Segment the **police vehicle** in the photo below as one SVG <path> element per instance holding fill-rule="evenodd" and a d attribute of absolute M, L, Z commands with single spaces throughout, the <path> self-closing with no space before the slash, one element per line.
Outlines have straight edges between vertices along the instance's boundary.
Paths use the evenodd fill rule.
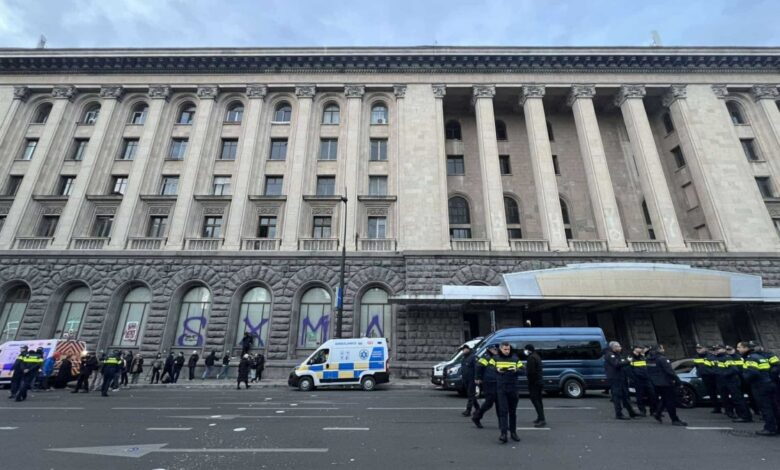
<path fill-rule="evenodd" d="M 386 338 L 354 338 L 352 339 L 333 339 L 325 342 L 305 360 L 291 372 L 288 381 L 288 386 L 295 387 L 302 391 L 310 391 L 317 387 L 342 386 L 360 386 L 363 390 L 370 391 L 374 389 L 376 385 L 389 382 L 389 358 Z"/>
<path fill-rule="evenodd" d="M 431 381 L 434 385 L 441 386 L 444 384 L 444 371 L 451 366 L 455 366 L 459 367 L 463 354 L 463 347 L 468 346 L 472 351 L 480 344 L 484 337 L 477 337 L 462 344 L 450 359 L 439 363 L 433 366 L 432 370 Z"/>

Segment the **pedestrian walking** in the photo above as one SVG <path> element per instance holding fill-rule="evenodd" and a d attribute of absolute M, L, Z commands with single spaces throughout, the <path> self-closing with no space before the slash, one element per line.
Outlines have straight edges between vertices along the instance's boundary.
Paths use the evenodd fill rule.
<path fill-rule="evenodd" d="M 164 362 L 163 371 L 160 380 L 163 383 L 173 383 L 174 364 L 175 360 L 172 350 L 166 357 Z"/>
<path fill-rule="evenodd" d="M 108 358 L 105 352 L 101 350 L 98 359 L 98 366 L 93 372 L 93 378 L 92 383 L 91 390 L 96 390 L 102 388 L 103 374 L 102 368 L 105 361 Z"/>
<path fill-rule="evenodd" d="M 499 346 L 499 352 L 495 360 L 495 368 L 498 375 L 497 382 L 497 402 L 498 406 L 500 435 L 499 440 L 502 444 L 507 442 L 507 433 L 508 431 L 513 441 L 519 442 L 520 439 L 516 431 L 516 412 L 519 390 L 518 377 L 524 366 L 518 355 L 512 349 L 510 343 L 506 342 L 502 342 Z"/>
<path fill-rule="evenodd" d="M 254 342 L 254 338 L 251 333 L 245 332 L 243 337 L 241 341 L 242 349 L 241 357 L 249 353 Z"/>
<path fill-rule="evenodd" d="M 101 396 L 108 397 L 108 391 L 116 376 L 120 371 L 122 360 L 120 351 L 116 351 L 104 361 L 102 370 L 103 380 L 101 387 Z M 115 389 L 111 391 L 117 390 Z"/>
<path fill-rule="evenodd" d="M 230 354 L 226 351 L 223 356 L 222 361 L 222 368 L 218 374 L 216 379 L 226 379 L 228 375 L 229 371 L 230 359 Z"/>
<path fill-rule="evenodd" d="M 161 370 L 163 366 L 162 355 L 158 353 L 155 359 L 152 363 L 152 373 L 150 381 L 151 384 L 159 383 L 160 380 Z"/>
<path fill-rule="evenodd" d="M 144 359 L 142 353 L 139 352 L 133 359 L 130 367 L 132 379 L 131 377 L 131 384 L 137 384 L 139 377 L 143 372 Z"/>
<path fill-rule="evenodd" d="M 657 345 L 649 351 L 647 359 L 648 364 L 648 374 L 656 391 L 660 397 L 660 402 L 654 413 L 654 417 L 659 423 L 663 423 L 662 414 L 665 409 L 673 423 L 674 426 L 687 426 L 687 423 L 681 420 L 678 416 L 676 410 L 677 397 L 676 392 L 676 387 L 680 385 L 680 380 L 674 371 L 671 366 L 671 361 L 664 355 L 665 351 L 663 345 Z"/>
<path fill-rule="evenodd" d="M 542 398 L 544 386 L 543 373 L 543 362 L 541 357 L 532 344 L 527 344 L 523 350 L 527 358 L 526 363 L 526 371 L 530 401 L 534 407 L 537 417 L 533 423 L 535 428 L 541 428 L 546 426 L 546 422 Z"/>
<path fill-rule="evenodd" d="M 255 381 L 260 382 L 261 380 L 265 365 L 265 358 L 262 352 L 258 352 L 255 357 L 255 361 L 254 365 L 255 369 Z"/>
<path fill-rule="evenodd" d="M 216 361 L 216 351 L 212 350 L 208 356 L 204 359 L 205 369 L 202 378 L 204 380 L 210 377 L 213 368 L 214 368 Z"/>
<path fill-rule="evenodd" d="M 615 419 L 624 420 L 640 416 L 633 408 L 629 400 L 627 380 L 627 371 L 630 366 L 628 359 L 622 356 L 622 347 L 618 341 L 610 341 L 604 352 L 606 376 L 610 386 L 610 391 L 615 413 Z M 623 407 L 628 411 L 630 417 L 623 416 Z"/>
<path fill-rule="evenodd" d="M 177 383 L 180 374 L 185 362 L 184 353 L 180 351 L 177 356 L 174 360 L 173 371 L 173 378 L 172 382 Z"/>
<path fill-rule="evenodd" d="M 696 367 L 697 376 L 702 380 L 713 407 L 711 413 L 717 414 L 721 414 L 721 404 L 718 398 L 716 370 L 715 358 L 707 348 L 701 344 L 697 344 L 696 349 L 697 357 L 693 359 Z"/>
<path fill-rule="evenodd" d="M 194 351 L 188 359 L 188 373 L 189 371 L 188 380 L 190 381 L 194 380 L 195 372 L 199 358 L 197 351 Z"/>
<path fill-rule="evenodd" d="M 89 378 L 98 367 L 99 365 L 97 359 L 93 354 L 83 351 L 80 363 L 78 379 L 75 387 L 72 393 L 78 393 L 83 386 L 85 394 L 89 392 Z"/>
<path fill-rule="evenodd" d="M 647 416 L 649 411 L 650 415 L 654 414 L 657 407 L 657 394 L 648 375 L 646 352 L 649 349 L 642 346 L 635 346 L 628 358 L 631 367 L 628 368 L 628 376 L 630 385 L 634 387 L 637 406 L 640 415 Z"/>
<path fill-rule="evenodd" d="M 772 365 L 765 355 L 756 351 L 756 343 L 740 342 L 737 346 L 737 351 L 744 357 L 743 375 L 746 381 L 750 385 L 764 421 L 764 426 L 762 430 L 756 431 L 756 435 L 771 436 L 778 434 L 778 422 L 780 418 L 780 410 L 775 400 L 775 388 L 770 373 Z"/>
<path fill-rule="evenodd" d="M 249 354 L 244 354 L 239 363 L 238 368 L 237 389 L 241 390 L 240 389 L 240 385 L 243 381 L 246 389 L 250 388 L 249 381 L 249 373 L 251 366 L 250 358 Z"/>
<path fill-rule="evenodd" d="M 10 394 L 9 399 L 15 399 L 18 391 L 20 389 L 24 374 L 24 369 L 23 365 L 25 357 L 29 354 L 27 346 L 22 346 L 12 366 L 12 373 L 10 387 Z"/>
<path fill-rule="evenodd" d="M 721 345 L 717 345 L 714 350 L 717 370 L 718 393 L 721 398 L 725 412 L 735 422 L 743 423 L 752 422 L 752 416 L 745 401 L 741 388 L 739 370 L 744 364 L 744 360 L 736 361 L 726 352 L 726 346 Z"/>
<path fill-rule="evenodd" d="M 498 344 L 490 344 L 487 349 L 477 361 L 475 369 L 475 382 L 480 388 L 485 399 L 480 407 L 473 413 L 472 420 L 478 428 L 483 428 L 481 420 L 485 413 L 496 404 L 497 396 L 497 381 L 498 375 L 495 368 L 495 359 L 498 354 Z M 498 418 L 498 408 L 496 405 L 496 414 Z"/>
<path fill-rule="evenodd" d="M 462 349 L 461 370 L 461 374 L 467 397 L 466 409 L 461 414 L 466 417 L 471 417 L 472 411 L 479 408 L 476 392 L 475 373 L 476 359 L 468 345 L 464 345 Z"/>

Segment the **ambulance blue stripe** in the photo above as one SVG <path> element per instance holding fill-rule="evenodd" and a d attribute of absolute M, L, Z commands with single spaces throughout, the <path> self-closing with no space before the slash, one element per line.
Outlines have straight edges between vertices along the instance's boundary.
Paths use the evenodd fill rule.
<path fill-rule="evenodd" d="M 321 364 L 317 364 L 319 365 L 313 365 L 308 368 L 312 371 L 322 371 L 323 369 L 323 365 Z"/>
<path fill-rule="evenodd" d="M 363 371 L 354 371 L 353 376 L 355 379 L 359 378 L 362 372 Z"/>
<path fill-rule="evenodd" d="M 369 369 L 384 369 L 384 362 L 370 362 L 369 365 Z"/>
<path fill-rule="evenodd" d="M 354 363 L 339 363 L 339 370 L 346 370 L 344 371 L 354 370 Z"/>
<path fill-rule="evenodd" d="M 323 372 L 323 379 L 338 379 L 338 372 L 336 371 L 327 371 Z"/>

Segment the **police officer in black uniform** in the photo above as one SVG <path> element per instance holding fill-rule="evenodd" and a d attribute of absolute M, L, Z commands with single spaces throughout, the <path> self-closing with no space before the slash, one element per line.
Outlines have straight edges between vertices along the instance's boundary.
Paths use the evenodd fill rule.
<path fill-rule="evenodd" d="M 509 342 L 502 342 L 499 347 L 499 352 L 495 359 L 495 367 L 498 375 L 497 386 L 497 397 L 499 426 L 501 434 L 498 440 L 502 443 L 507 443 L 507 431 L 509 431 L 512 439 L 519 443 L 520 439 L 516 431 L 516 412 L 519 390 L 518 377 L 522 372 L 524 366 L 518 354 L 513 351 Z"/>
<path fill-rule="evenodd" d="M 615 414 L 615 419 L 625 420 L 630 418 L 623 415 L 622 411 L 624 407 L 628 412 L 631 418 L 639 416 L 630 404 L 629 399 L 627 381 L 627 372 L 630 367 L 630 361 L 621 355 L 622 349 L 621 345 L 616 341 L 611 341 L 608 345 L 604 352 L 606 377 L 610 385 L 611 398 L 614 406 Z"/>
<path fill-rule="evenodd" d="M 16 358 L 12 367 L 12 373 L 9 399 L 14 399 L 19 391 L 23 378 L 23 360 L 28 354 L 28 347 L 25 345 L 20 348 L 20 352 Z"/>
<path fill-rule="evenodd" d="M 23 374 L 21 383 L 15 399 L 18 402 L 26 400 L 27 396 L 27 391 L 32 388 L 33 382 L 37 376 L 40 369 L 43 363 L 43 357 L 44 353 L 43 348 L 38 347 L 35 352 L 25 355 L 22 359 L 21 365 Z"/>
<path fill-rule="evenodd" d="M 497 380 L 498 376 L 495 367 L 495 358 L 498 354 L 498 344 L 491 344 L 476 362 L 475 373 L 475 382 L 480 388 L 485 399 L 482 404 L 473 413 L 472 420 L 479 429 L 483 427 L 480 421 L 484 415 L 496 402 L 497 396 Z M 496 407 L 496 412 L 498 417 L 498 407 Z"/>
<path fill-rule="evenodd" d="M 122 362 L 121 353 L 118 351 L 114 351 L 114 353 L 103 362 L 103 367 L 102 371 L 103 377 L 103 381 L 101 389 L 101 395 L 108 398 L 108 391 L 116 375 L 121 368 Z"/>
<path fill-rule="evenodd" d="M 462 379 L 467 395 L 467 401 L 466 408 L 463 412 L 462 415 L 466 417 L 471 417 L 472 409 L 477 410 L 479 406 L 476 395 L 475 371 L 476 361 L 475 356 L 468 345 L 464 345 L 462 349 L 463 353 L 463 356 L 461 360 L 461 373 Z"/>
<path fill-rule="evenodd" d="M 676 410 L 677 399 L 676 388 L 679 385 L 680 381 L 671 366 L 671 361 L 663 354 L 665 353 L 663 345 L 658 345 L 650 349 L 647 356 L 648 374 L 655 389 L 661 399 L 654 413 L 654 418 L 660 423 L 662 423 L 662 414 L 665 409 L 675 426 L 687 426 L 687 423 L 681 420 L 678 416 Z"/>
<path fill-rule="evenodd" d="M 731 416 L 734 422 L 738 422 L 747 423 L 752 421 L 752 416 L 745 402 L 741 389 L 739 368 L 743 367 L 744 360 L 735 361 L 731 355 L 727 354 L 725 345 L 717 345 L 715 349 L 715 356 L 718 374 L 718 392 L 722 400 L 727 415 Z"/>
<path fill-rule="evenodd" d="M 780 411 L 774 399 L 775 388 L 770 374 L 771 366 L 769 360 L 762 354 L 755 351 L 756 346 L 754 343 L 740 342 L 737 346 L 737 351 L 744 357 L 743 376 L 751 388 L 764 420 L 764 428 L 755 434 L 765 436 L 772 436 L 778 434 L 778 419 L 780 419 Z"/>
<path fill-rule="evenodd" d="M 628 358 L 631 365 L 628 371 L 630 381 L 635 390 L 636 401 L 639 412 L 642 416 L 647 416 L 647 412 L 654 414 L 657 407 L 657 395 L 648 374 L 646 358 L 644 354 L 645 350 L 644 346 L 635 346 Z"/>
<path fill-rule="evenodd" d="M 711 412 L 717 414 L 721 413 L 721 405 L 718 399 L 715 357 L 711 354 L 705 346 L 698 344 L 696 346 L 697 357 L 693 360 L 697 371 L 697 376 L 701 379 L 704 384 L 713 406 L 713 410 Z"/>

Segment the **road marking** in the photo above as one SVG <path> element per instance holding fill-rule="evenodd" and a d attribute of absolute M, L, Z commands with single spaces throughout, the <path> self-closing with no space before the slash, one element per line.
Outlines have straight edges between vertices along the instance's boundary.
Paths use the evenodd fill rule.
<path fill-rule="evenodd" d="M 174 428 L 156 427 L 149 427 L 151 428 L 146 428 L 147 431 L 189 431 L 193 429 L 190 427 L 178 427 Z"/>
<path fill-rule="evenodd" d="M 240 428 L 234 428 L 233 431 L 236 432 L 241 432 L 246 431 L 247 428 L 243 427 L 238 427 Z"/>
<path fill-rule="evenodd" d="M 262 453 L 324 453 L 328 452 L 329 448 L 203 448 L 181 449 L 172 449 L 164 448 L 168 443 L 162 443 L 160 444 L 84 447 L 45 449 L 49 451 L 86 454 L 95 455 L 128 457 L 131 458 L 139 458 L 151 453 Z"/>
<path fill-rule="evenodd" d="M 735 428 L 731 427 L 697 427 L 687 426 L 686 429 L 689 430 L 732 430 Z"/>
<path fill-rule="evenodd" d="M 367 410 L 390 410 L 394 411 L 411 410 L 462 410 L 464 407 L 368 407 Z"/>
<path fill-rule="evenodd" d="M 112 410 L 210 410 L 212 407 L 113 407 Z"/>
<path fill-rule="evenodd" d="M 84 407 L 39 407 L 21 406 L 19 407 L 0 407 L 0 409 L 7 410 L 84 410 Z"/>
<path fill-rule="evenodd" d="M 564 406 L 562 407 L 546 407 L 543 409 L 548 410 L 593 410 L 598 409 L 595 407 L 589 407 L 585 406 L 581 407 L 568 407 Z M 531 407 L 519 407 L 516 409 L 521 410 L 535 410 L 535 408 Z"/>
<path fill-rule="evenodd" d="M 276 410 L 276 409 L 284 411 L 309 410 L 337 410 L 340 408 L 330 407 L 310 407 L 312 408 L 304 407 L 287 408 L 269 407 L 265 407 L 259 409 L 255 407 L 239 407 L 238 410 L 251 410 L 255 411 Z"/>
<path fill-rule="evenodd" d="M 223 420 L 242 419 L 353 419 L 355 416 L 339 415 L 304 415 L 300 416 L 284 415 L 225 415 L 220 418 L 215 418 Z M 216 419 L 209 416 L 167 416 L 171 418 L 186 419 Z"/>
<path fill-rule="evenodd" d="M 4 427 L 0 427 L 0 430 L 13 430 L 18 429 L 18 427 L 14 427 L 6 426 Z"/>
<path fill-rule="evenodd" d="M 321 428 L 325 431 L 368 431 L 371 429 L 367 427 L 323 427 L 325 428 Z"/>
<path fill-rule="evenodd" d="M 525 427 L 517 427 L 516 430 L 519 431 L 547 431 L 551 430 L 551 428 L 543 427 L 545 428 Z"/>

